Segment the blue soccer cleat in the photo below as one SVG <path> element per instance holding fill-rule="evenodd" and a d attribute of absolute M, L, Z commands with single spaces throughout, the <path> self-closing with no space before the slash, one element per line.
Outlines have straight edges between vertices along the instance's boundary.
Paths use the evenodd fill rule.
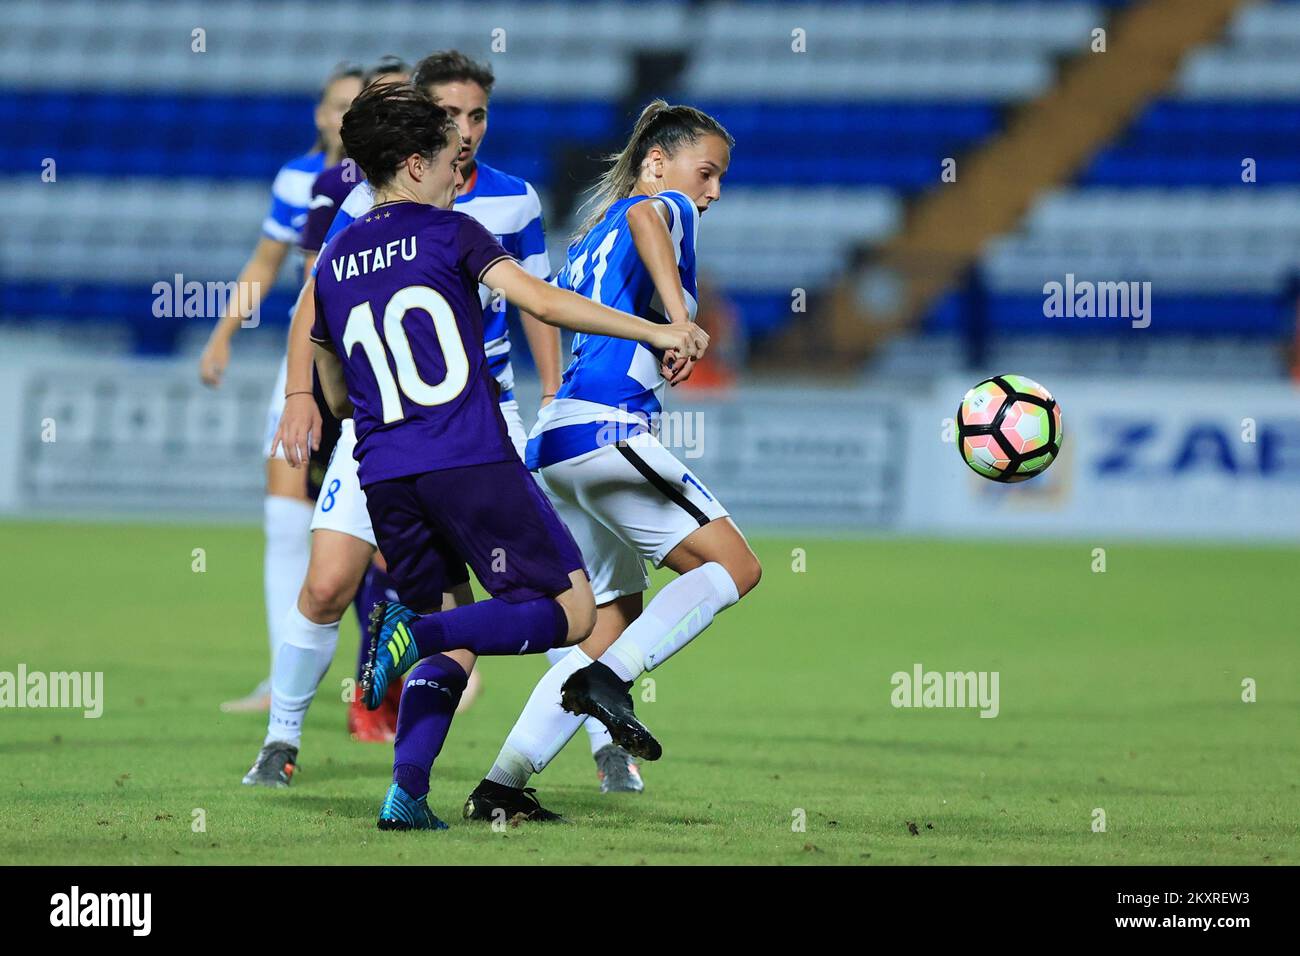
<path fill-rule="evenodd" d="M 361 699 L 368 710 L 377 710 L 384 699 L 390 684 L 413 666 L 419 658 L 415 642 L 407 625 L 421 616 L 398 602 L 379 601 L 370 613 L 370 642 L 361 682 Z"/>
<path fill-rule="evenodd" d="M 395 782 L 390 786 L 380 811 L 377 826 L 379 830 L 444 830 L 449 829 L 448 825 L 431 812 L 427 805 L 427 796 L 413 798 Z"/>

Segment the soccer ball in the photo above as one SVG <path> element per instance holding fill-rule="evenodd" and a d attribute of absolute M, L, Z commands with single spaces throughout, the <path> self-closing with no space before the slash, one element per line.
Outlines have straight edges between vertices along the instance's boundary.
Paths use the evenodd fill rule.
<path fill-rule="evenodd" d="M 1060 407 L 1049 391 L 1033 380 L 1017 375 L 998 375 L 981 382 L 966 393 L 959 407 L 956 420 L 958 450 L 966 464 L 979 475 L 999 482 L 1020 482 L 1043 472 L 1059 454 L 1063 435 Z"/>

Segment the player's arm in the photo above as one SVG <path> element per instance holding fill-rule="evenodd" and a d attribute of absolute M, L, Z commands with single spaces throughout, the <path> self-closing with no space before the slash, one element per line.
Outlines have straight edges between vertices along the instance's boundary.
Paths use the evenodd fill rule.
<path fill-rule="evenodd" d="M 665 314 L 672 322 L 688 323 L 690 319 L 672 241 L 665 218 L 667 212 L 661 202 L 649 201 L 634 204 L 627 214 L 627 222 L 639 256 L 646 268 L 664 306 Z"/>
<path fill-rule="evenodd" d="M 664 204 L 667 200 L 655 201 L 637 202 L 627 213 L 627 221 L 639 257 L 649 273 L 667 316 L 672 322 L 689 323 L 690 319 L 667 219 L 669 212 Z M 693 370 L 693 361 L 680 356 L 676 362 L 665 362 L 663 373 L 673 385 L 688 378 Z"/>
<path fill-rule="evenodd" d="M 240 311 L 240 304 L 247 303 L 254 312 L 259 307 L 264 294 L 272 288 L 288 252 L 288 244 L 263 235 L 260 239 L 251 256 L 238 275 L 237 281 L 240 294 L 231 297 L 222 315 L 218 320 L 200 357 L 200 376 L 204 383 L 213 386 L 219 385 L 229 362 L 231 340 L 246 316 Z M 242 293 L 247 288 L 248 296 Z"/>
<path fill-rule="evenodd" d="M 315 319 L 315 278 L 308 272 L 291 319 L 287 344 L 287 370 L 284 406 L 270 454 L 275 457 L 278 446 L 283 446 L 287 462 L 295 468 L 306 464 L 311 452 L 318 449 L 323 425 L 313 391 L 312 375 L 313 349 L 310 335 Z"/>
<path fill-rule="evenodd" d="M 314 342 L 315 365 L 327 403 L 335 416 L 340 419 L 350 418 L 353 414 L 353 408 L 349 398 L 342 363 L 331 347 Z"/>
<path fill-rule="evenodd" d="M 483 271 L 479 279 L 501 293 L 510 302 L 547 324 L 586 333 L 640 341 L 657 349 L 674 352 L 684 357 L 698 358 L 705 353 L 708 335 L 692 323 L 655 323 L 608 307 L 575 293 L 560 289 L 528 273 L 512 258 L 499 258 Z"/>
<path fill-rule="evenodd" d="M 556 396 L 562 381 L 562 357 L 561 334 L 559 329 L 541 322 L 529 313 L 521 310 L 520 322 L 539 376 L 541 387 L 541 405 L 545 406 Z M 526 190 L 533 217 L 519 237 L 518 259 L 525 270 L 544 280 L 550 275 L 550 264 L 547 250 L 543 212 L 540 200 L 532 186 L 527 184 Z"/>
<path fill-rule="evenodd" d="M 542 322 L 530 313 L 521 309 L 520 314 L 520 322 L 540 378 L 542 395 L 541 404 L 545 405 L 555 397 L 561 382 L 561 334 L 559 328 Z"/>

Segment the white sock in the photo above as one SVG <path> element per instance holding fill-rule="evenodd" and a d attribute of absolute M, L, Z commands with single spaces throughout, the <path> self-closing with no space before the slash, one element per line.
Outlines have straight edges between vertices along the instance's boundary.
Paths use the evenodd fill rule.
<path fill-rule="evenodd" d="M 652 670 L 680 650 L 710 625 L 715 615 L 740 600 L 737 589 L 728 572 L 719 563 L 711 562 L 684 574 L 664 586 L 647 605 L 642 613 L 599 659 L 625 681 L 634 681 L 643 671 Z"/>
<path fill-rule="evenodd" d="M 305 579 L 310 556 L 310 524 L 315 509 L 308 501 L 280 496 L 267 496 L 264 501 L 264 591 L 271 664 L 274 668 L 282 639 L 285 621 L 290 608 L 296 608 L 297 597 Z"/>
<path fill-rule="evenodd" d="M 308 708 L 333 659 L 339 636 L 339 622 L 316 624 L 302 615 L 296 603 L 290 607 L 283 625 L 283 637 L 272 672 L 272 700 L 267 734 L 264 742 L 284 741 L 296 746 L 300 743 L 303 722 Z"/>
<path fill-rule="evenodd" d="M 565 711 L 560 703 L 560 689 L 567 678 L 577 670 L 590 664 L 592 660 L 577 646 L 561 650 L 565 652 L 539 680 L 511 731 L 495 763 L 487 775 L 488 780 L 511 787 L 522 788 L 533 773 L 541 772 L 572 737 L 585 718 Z"/>
<path fill-rule="evenodd" d="M 588 734 L 591 751 L 593 755 L 605 746 L 613 743 L 612 737 L 606 727 L 597 720 L 588 718 L 584 722 L 584 726 Z"/>
<path fill-rule="evenodd" d="M 588 734 L 591 750 L 593 755 L 605 746 L 613 742 L 608 730 L 597 720 L 584 718 L 583 725 Z M 555 665 L 564 657 L 568 655 L 570 648 L 566 647 L 549 649 L 546 653 L 546 658 L 551 665 Z"/>

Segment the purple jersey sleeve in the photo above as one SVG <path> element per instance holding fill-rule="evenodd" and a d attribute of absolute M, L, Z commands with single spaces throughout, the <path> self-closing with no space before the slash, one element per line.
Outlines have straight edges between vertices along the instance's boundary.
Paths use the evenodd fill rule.
<path fill-rule="evenodd" d="M 325 243 L 328 231 L 342 202 L 355 184 L 356 177 L 355 166 L 349 167 L 346 159 L 342 164 L 324 170 L 314 181 L 306 222 L 302 231 L 299 247 L 305 252 L 319 252 Z"/>
<path fill-rule="evenodd" d="M 465 275 L 475 284 L 480 283 L 483 272 L 494 263 L 502 259 L 515 259 L 502 246 L 494 236 L 476 220 L 467 215 L 462 215 L 458 233 L 460 267 Z"/>
<path fill-rule="evenodd" d="M 332 198 L 325 194 L 314 194 L 309 207 L 299 246 L 305 252 L 313 253 L 318 252 L 323 244 L 325 236 L 336 212 L 336 205 Z"/>

